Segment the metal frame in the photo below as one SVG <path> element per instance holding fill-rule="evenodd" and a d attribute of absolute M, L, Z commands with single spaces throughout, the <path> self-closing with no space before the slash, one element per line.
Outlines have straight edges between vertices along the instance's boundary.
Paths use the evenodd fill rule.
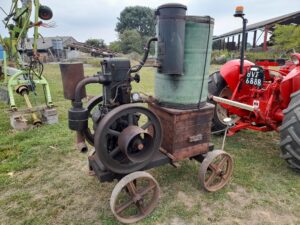
<path fill-rule="evenodd" d="M 37 79 L 29 80 L 24 79 L 23 75 L 27 75 L 30 71 L 24 65 L 24 63 L 18 51 L 18 44 L 22 38 L 26 37 L 28 30 L 32 27 L 34 27 L 34 34 L 33 53 L 35 58 L 37 55 L 37 42 L 39 35 L 38 30 L 39 14 L 39 10 L 40 4 L 39 0 L 29 0 L 25 6 L 24 4 L 21 8 L 17 8 L 17 4 L 19 0 L 12 0 L 12 5 L 10 13 L 14 12 L 13 18 L 16 19 L 16 23 L 14 27 L 12 28 L 7 27 L 9 20 L 5 23 L 4 23 L 8 29 L 10 34 L 9 47 L 9 51 L 7 55 L 5 50 L 4 52 L 3 69 L 4 77 L 4 81 L 0 84 L 3 86 L 7 86 L 10 107 L 15 110 L 17 109 L 15 102 L 14 95 L 14 87 L 21 85 L 30 85 L 31 83 L 43 85 L 45 90 L 45 94 L 46 104 L 49 108 L 53 107 L 52 99 L 49 84 L 45 77 L 41 73 L 38 77 L 34 72 L 33 75 Z M 9 68 L 7 65 L 7 59 L 16 61 L 18 71 L 12 75 L 8 73 Z M 34 3 L 34 21 L 33 25 L 30 25 L 30 18 L 32 13 Z M 0 40 L 5 44 L 2 37 L 0 35 Z M 16 36 L 16 33 L 20 33 Z M 17 21 L 18 19 L 21 21 Z"/>
<path fill-rule="evenodd" d="M 92 155 L 88 157 L 89 167 L 91 172 L 92 172 L 96 175 L 100 182 L 112 182 L 116 179 L 117 180 L 123 179 L 121 178 L 127 175 L 125 174 L 117 174 L 110 171 L 106 169 L 100 160 L 97 156 L 97 154 L 92 154 Z M 144 168 L 141 170 L 143 171 L 169 164 L 177 168 L 176 164 L 170 156 L 171 155 L 164 153 L 166 152 L 162 149 L 156 153 L 153 157 L 151 162 Z M 204 154 L 199 154 L 188 159 L 193 159 L 200 163 L 204 160 L 206 153 L 214 150 L 214 145 L 211 143 L 209 143 L 208 151 Z"/>

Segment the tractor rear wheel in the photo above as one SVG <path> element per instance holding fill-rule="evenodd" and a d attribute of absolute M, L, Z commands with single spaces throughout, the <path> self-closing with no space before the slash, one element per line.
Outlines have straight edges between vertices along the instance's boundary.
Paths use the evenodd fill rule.
<path fill-rule="evenodd" d="M 286 160 L 289 166 L 290 167 L 300 172 L 300 90 L 291 95 L 291 100 L 289 104 L 288 108 L 283 111 L 284 117 L 280 130 L 281 141 L 280 143 L 282 154 L 281 152 L 281 157 Z"/>
<path fill-rule="evenodd" d="M 219 71 L 217 71 L 209 76 L 208 85 L 208 89 L 209 95 L 211 95 L 225 98 L 229 99 L 231 97 L 232 93 L 228 86 L 226 82 L 221 75 Z M 227 125 L 224 121 L 225 118 L 229 116 L 227 109 L 224 108 L 220 105 L 215 102 L 211 99 L 208 99 L 208 103 L 209 102 L 215 105 L 214 114 L 212 121 L 212 131 L 220 131 L 224 130 L 228 126 Z"/>

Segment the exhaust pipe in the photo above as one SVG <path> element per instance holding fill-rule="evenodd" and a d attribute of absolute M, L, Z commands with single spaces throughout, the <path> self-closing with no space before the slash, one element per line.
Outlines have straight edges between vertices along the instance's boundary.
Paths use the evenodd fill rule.
<path fill-rule="evenodd" d="M 76 148 L 82 153 L 86 153 L 88 150 L 88 148 L 85 142 L 85 139 L 81 133 L 82 132 L 78 132 L 77 130 L 76 135 Z"/>

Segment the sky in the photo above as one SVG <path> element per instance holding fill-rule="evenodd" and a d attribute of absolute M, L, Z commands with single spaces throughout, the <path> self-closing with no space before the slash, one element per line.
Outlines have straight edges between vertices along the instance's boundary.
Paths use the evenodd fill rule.
<path fill-rule="evenodd" d="M 137 5 L 150 7 L 154 9 L 163 4 L 173 2 L 181 3 L 187 6 L 187 15 L 191 15 L 204 16 L 208 15 L 215 18 L 214 35 L 219 35 L 241 27 L 241 20 L 233 17 L 235 7 L 239 5 L 244 5 L 246 17 L 250 24 L 300 10 L 300 0 L 210 0 L 40 0 L 41 4 L 46 5 L 52 8 L 54 15 L 53 20 L 56 24 L 56 28 L 41 28 L 40 33 L 44 36 L 72 36 L 77 40 L 82 42 L 90 38 L 104 39 L 106 43 L 117 40 L 117 34 L 115 30 L 116 23 L 121 11 L 127 6 L 135 6 Z M 8 11 L 12 0 L 0 0 L 0 5 L 4 10 Z M 0 34 L 5 36 L 6 32 L 3 23 L 0 23 Z M 0 10 L 0 18 L 4 18 L 5 14 Z"/>

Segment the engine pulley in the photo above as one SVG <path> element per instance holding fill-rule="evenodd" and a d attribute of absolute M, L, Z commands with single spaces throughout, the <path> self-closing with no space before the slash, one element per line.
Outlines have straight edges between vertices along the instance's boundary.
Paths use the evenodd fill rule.
<path fill-rule="evenodd" d="M 130 161 L 135 162 L 142 162 L 149 159 L 152 155 L 153 147 L 153 138 L 148 132 L 141 128 L 137 126 L 129 126 L 123 130 L 120 135 L 118 139 L 118 144 L 121 150 L 127 157 Z"/>

